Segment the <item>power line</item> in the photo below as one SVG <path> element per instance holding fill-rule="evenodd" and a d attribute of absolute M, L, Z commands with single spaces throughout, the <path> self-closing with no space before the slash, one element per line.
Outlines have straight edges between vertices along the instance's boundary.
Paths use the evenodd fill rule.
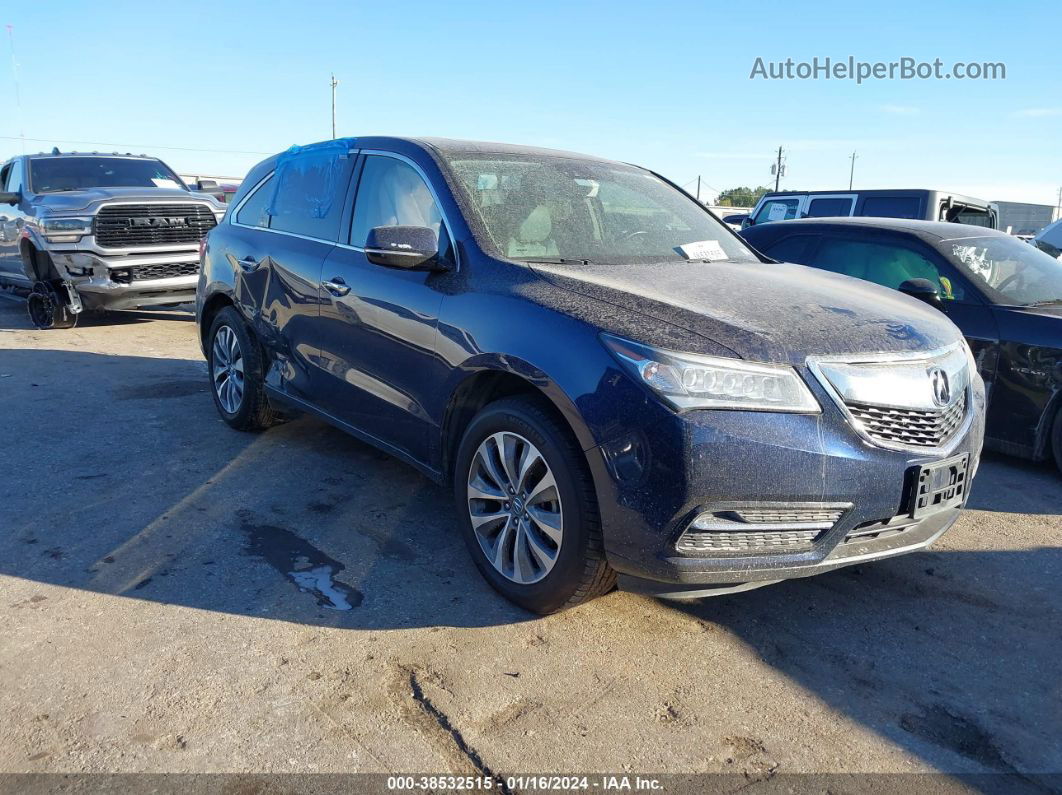
<path fill-rule="evenodd" d="M 31 141 L 41 143 L 54 143 L 111 147 L 128 150 L 138 149 L 142 151 L 160 149 L 180 151 L 228 154 L 269 155 L 275 154 L 275 152 L 240 150 L 215 149 L 156 145 L 134 144 L 92 141 L 70 140 L 47 138 L 25 138 L 21 136 L 14 136 L 0 135 L 0 139 L 9 140 Z"/>

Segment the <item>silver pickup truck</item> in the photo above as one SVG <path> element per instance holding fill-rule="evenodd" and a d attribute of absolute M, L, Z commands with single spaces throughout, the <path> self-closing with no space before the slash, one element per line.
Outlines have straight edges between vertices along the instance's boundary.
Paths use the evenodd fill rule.
<path fill-rule="evenodd" d="M 194 300 L 199 268 L 199 243 L 224 214 L 225 206 L 208 194 L 190 191 L 168 165 L 154 157 L 112 154 L 61 153 L 56 149 L 49 154 L 21 155 L 0 166 L 0 284 L 29 290 L 28 304 L 32 321 L 41 328 L 72 327 L 82 309 L 124 309 L 177 304 Z"/>

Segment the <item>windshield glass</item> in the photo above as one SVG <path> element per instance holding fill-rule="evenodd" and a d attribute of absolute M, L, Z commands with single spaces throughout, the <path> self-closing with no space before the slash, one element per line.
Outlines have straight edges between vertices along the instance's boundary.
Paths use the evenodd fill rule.
<path fill-rule="evenodd" d="M 136 187 L 185 188 L 179 177 L 159 160 L 112 157 L 87 157 L 58 157 L 30 159 L 30 186 L 35 193 L 43 193 L 111 187 Z"/>
<path fill-rule="evenodd" d="M 470 155 L 461 152 L 447 161 L 489 240 L 480 241 L 505 258 L 528 261 L 585 260 L 599 263 L 622 264 L 653 261 L 722 260 L 758 262 L 758 258 L 721 223 L 690 198 L 645 170 L 608 163 L 546 155 L 500 154 Z"/>
<path fill-rule="evenodd" d="M 971 278 L 974 283 L 995 303 L 1010 305 L 1026 305 L 1062 301 L 1062 263 L 1022 240 L 1005 235 L 943 240 L 939 245 L 944 254 Z"/>

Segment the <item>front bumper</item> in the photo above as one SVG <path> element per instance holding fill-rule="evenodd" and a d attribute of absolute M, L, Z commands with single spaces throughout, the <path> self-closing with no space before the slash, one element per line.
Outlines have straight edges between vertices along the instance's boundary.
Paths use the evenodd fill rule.
<path fill-rule="evenodd" d="M 969 419 L 943 449 L 917 453 L 885 449 L 862 440 L 833 404 L 819 393 L 822 415 L 793 415 L 735 411 L 696 411 L 666 416 L 644 431 L 637 430 L 587 452 L 598 491 L 607 558 L 619 575 L 620 588 L 676 598 L 724 593 L 828 571 L 839 567 L 916 551 L 930 545 L 957 520 L 960 508 L 947 508 L 914 522 L 908 497 L 919 466 L 969 453 L 968 478 L 975 474 L 983 440 L 984 392 L 979 380 L 972 388 Z M 720 505 L 756 505 L 842 504 L 847 506 L 835 524 L 800 551 L 715 552 L 681 553 L 675 544 L 695 517 Z"/>
<path fill-rule="evenodd" d="M 70 252 L 52 251 L 51 256 L 61 274 L 65 271 L 77 290 L 86 309 L 98 309 L 115 310 L 184 303 L 194 301 L 198 277 L 198 272 L 165 278 L 133 279 L 120 278 L 120 274 L 132 269 L 154 266 L 186 265 L 199 267 L 199 254 L 196 250 L 117 256 L 107 256 L 85 251 Z"/>

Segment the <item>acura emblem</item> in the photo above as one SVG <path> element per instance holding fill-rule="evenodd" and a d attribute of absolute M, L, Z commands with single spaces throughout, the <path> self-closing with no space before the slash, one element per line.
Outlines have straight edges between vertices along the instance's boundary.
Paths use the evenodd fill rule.
<path fill-rule="evenodd" d="M 928 373 L 930 380 L 934 401 L 938 407 L 945 407 L 950 401 L 951 396 L 949 380 L 946 372 L 938 367 L 930 369 Z"/>

